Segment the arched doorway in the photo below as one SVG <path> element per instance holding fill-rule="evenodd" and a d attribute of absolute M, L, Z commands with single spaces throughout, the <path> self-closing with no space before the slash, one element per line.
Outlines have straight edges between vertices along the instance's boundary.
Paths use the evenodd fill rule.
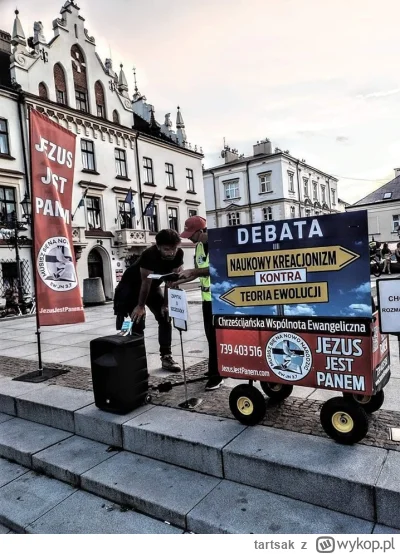
<path fill-rule="evenodd" d="M 89 278 L 100 277 L 103 283 L 104 288 L 104 278 L 103 261 L 101 255 L 97 249 L 92 249 L 88 257 L 88 274 Z"/>

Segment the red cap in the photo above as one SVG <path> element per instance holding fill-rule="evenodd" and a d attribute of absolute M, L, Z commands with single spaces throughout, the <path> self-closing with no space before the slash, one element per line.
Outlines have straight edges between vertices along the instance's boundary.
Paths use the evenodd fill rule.
<path fill-rule="evenodd" d="M 207 223 L 205 219 L 199 216 L 192 216 L 186 220 L 184 230 L 180 235 L 183 238 L 191 238 L 197 231 L 201 230 L 206 229 Z"/>

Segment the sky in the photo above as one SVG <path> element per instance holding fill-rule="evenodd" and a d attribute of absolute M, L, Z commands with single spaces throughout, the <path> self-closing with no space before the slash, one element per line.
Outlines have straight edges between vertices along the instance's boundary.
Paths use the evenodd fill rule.
<path fill-rule="evenodd" d="M 155 107 L 157 120 L 163 122 L 165 113 L 170 112 L 174 123 L 177 105 L 181 106 L 189 142 L 203 146 L 206 167 L 223 163 L 220 154 L 225 136 L 227 145 L 251 156 L 253 143 L 268 137 L 274 146 L 289 151 L 292 155 L 325 172 L 339 177 L 339 197 L 350 203 L 357 201 L 394 177 L 394 168 L 400 166 L 400 43 L 398 36 L 400 5 L 396 0 L 247 0 L 94 0 L 78 0 L 89 34 L 95 37 L 98 52 L 103 59 L 111 55 L 115 69 L 122 62 L 133 94 L 132 66 L 136 66 L 139 89 Z M 26 36 L 33 35 L 33 21 L 41 19 L 47 41 L 53 37 L 51 22 L 58 16 L 63 1 L 0 0 L 0 28 L 11 32 L 16 4 Z"/>

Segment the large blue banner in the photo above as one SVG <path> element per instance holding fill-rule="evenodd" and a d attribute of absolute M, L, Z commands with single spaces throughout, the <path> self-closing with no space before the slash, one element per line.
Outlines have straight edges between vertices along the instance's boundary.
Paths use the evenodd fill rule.
<path fill-rule="evenodd" d="M 254 316 L 260 315 L 308 317 L 363 318 L 372 316 L 367 211 L 356 212 L 268 222 L 209 230 L 209 238 L 213 309 L 214 314 Z"/>

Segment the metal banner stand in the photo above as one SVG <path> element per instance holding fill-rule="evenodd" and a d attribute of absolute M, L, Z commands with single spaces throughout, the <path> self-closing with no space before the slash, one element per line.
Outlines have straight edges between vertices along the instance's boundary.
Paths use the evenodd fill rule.
<path fill-rule="evenodd" d="M 174 318 L 174 327 L 179 331 L 180 337 L 181 349 L 182 365 L 184 381 L 185 397 L 185 401 L 177 406 L 181 408 L 188 409 L 194 409 L 202 403 L 202 399 L 196 398 L 195 397 L 188 399 L 186 371 L 184 355 L 182 330 L 187 331 L 187 322 L 183 320 L 178 320 Z"/>
<path fill-rule="evenodd" d="M 16 377 L 12 380 L 35 383 L 40 383 L 52 378 L 69 372 L 70 371 L 51 367 L 43 367 L 42 361 L 41 340 L 41 333 L 39 319 L 39 299 L 37 293 L 37 281 L 36 262 L 34 253 L 35 235 L 35 213 L 32 195 L 27 195 L 27 199 L 31 204 L 31 232 L 32 238 L 31 257 L 31 261 L 33 273 L 34 290 L 34 294 L 36 302 L 36 332 L 38 355 L 38 370 Z M 30 108 L 29 111 L 29 131 L 30 145 L 32 145 L 32 138 L 30 118 Z M 30 156 L 30 183 L 32 183 L 32 156 Z M 32 191 L 32 186 L 29 187 Z"/>

